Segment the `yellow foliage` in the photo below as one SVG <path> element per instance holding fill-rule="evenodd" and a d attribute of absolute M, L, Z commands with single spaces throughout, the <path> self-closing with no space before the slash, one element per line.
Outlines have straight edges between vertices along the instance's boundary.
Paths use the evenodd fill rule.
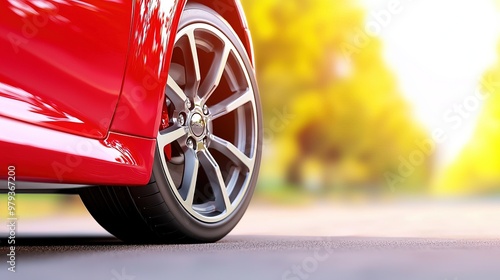
<path fill-rule="evenodd" d="M 244 0 L 243 2 L 254 40 L 258 75 L 265 115 L 265 126 L 268 133 L 274 135 L 272 147 L 276 147 L 270 164 L 273 173 L 280 173 L 296 183 L 306 184 L 311 181 L 326 186 L 380 185 L 386 183 L 384 175 L 388 172 L 399 176 L 398 171 L 402 158 L 406 158 L 417 149 L 415 141 L 425 139 L 426 135 L 413 119 L 410 108 L 399 92 L 396 80 L 385 64 L 382 55 L 382 47 L 380 39 L 364 34 L 365 12 L 357 1 L 349 0 Z M 422 184 L 427 177 L 429 158 L 425 158 L 424 162 L 414 167 L 415 171 L 400 180 L 398 187 L 413 184 Z M 276 129 L 277 112 L 288 111 L 292 117 L 288 120 L 283 120 L 285 129 Z M 365 37 L 364 45 L 359 44 L 360 35 Z"/>
<path fill-rule="evenodd" d="M 500 43 L 498 49 L 499 57 L 495 65 L 484 76 L 481 82 L 481 90 L 486 98 L 484 107 L 478 122 L 474 136 L 461 153 L 457 159 L 446 171 L 443 177 L 436 183 L 435 190 L 436 194 L 464 194 L 479 193 L 500 192 L 500 85 Z"/>

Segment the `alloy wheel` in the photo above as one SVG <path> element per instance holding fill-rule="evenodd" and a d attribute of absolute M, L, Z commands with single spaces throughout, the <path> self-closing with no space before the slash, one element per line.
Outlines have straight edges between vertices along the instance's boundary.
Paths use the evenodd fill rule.
<path fill-rule="evenodd" d="M 164 121 L 169 122 L 158 134 L 157 143 L 164 172 L 168 183 L 178 201 L 187 212 L 202 222 L 215 223 L 223 220 L 231 215 L 241 202 L 249 186 L 256 161 L 258 142 L 258 125 L 255 93 L 248 72 L 242 58 L 233 44 L 220 30 L 208 24 L 202 23 L 195 23 L 180 29 L 175 40 L 174 57 L 169 72 L 164 113 Z"/>

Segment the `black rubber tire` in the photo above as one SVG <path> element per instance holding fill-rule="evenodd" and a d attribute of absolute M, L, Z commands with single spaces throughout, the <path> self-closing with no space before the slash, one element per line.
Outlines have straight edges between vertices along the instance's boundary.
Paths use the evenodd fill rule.
<path fill-rule="evenodd" d="M 207 23 L 219 29 L 232 41 L 243 59 L 255 91 L 258 123 L 258 136 L 256 162 L 247 192 L 235 211 L 227 218 L 217 223 L 208 223 L 200 221 L 189 214 L 178 201 L 168 184 L 162 166 L 157 148 L 152 176 L 149 185 L 142 187 L 95 187 L 82 190 L 80 194 L 82 200 L 88 210 L 100 225 L 112 234 L 125 242 L 136 243 L 167 243 L 171 244 L 188 243 L 215 242 L 223 238 L 235 227 L 242 217 L 248 206 L 254 191 L 260 166 L 262 145 L 262 114 L 257 84 L 253 73 L 253 68 L 243 45 L 230 25 L 215 11 L 205 6 L 198 4 L 188 4 L 184 11 L 180 22 L 179 29 L 187 25 L 195 23 Z"/>

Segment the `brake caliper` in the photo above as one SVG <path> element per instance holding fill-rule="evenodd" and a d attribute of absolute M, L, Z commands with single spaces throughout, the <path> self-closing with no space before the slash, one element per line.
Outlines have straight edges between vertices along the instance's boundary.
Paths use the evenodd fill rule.
<path fill-rule="evenodd" d="M 162 111 L 162 114 L 160 127 L 160 131 L 162 131 L 168 128 L 169 126 L 169 118 L 168 109 L 166 105 L 166 103 L 164 103 Z M 172 153 L 172 149 L 171 144 L 164 146 L 164 152 L 166 160 L 168 161 L 171 159 Z"/>

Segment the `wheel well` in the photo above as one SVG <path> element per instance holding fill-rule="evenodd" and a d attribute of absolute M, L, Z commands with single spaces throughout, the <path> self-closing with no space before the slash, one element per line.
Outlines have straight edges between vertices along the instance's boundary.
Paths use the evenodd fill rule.
<path fill-rule="evenodd" d="M 234 30 L 245 47 L 246 50 L 253 65 L 253 52 L 252 45 L 245 16 L 243 13 L 243 10 L 238 0 L 188 0 L 187 3 L 198 3 L 206 6 L 212 9 L 221 15 L 231 26 Z"/>

